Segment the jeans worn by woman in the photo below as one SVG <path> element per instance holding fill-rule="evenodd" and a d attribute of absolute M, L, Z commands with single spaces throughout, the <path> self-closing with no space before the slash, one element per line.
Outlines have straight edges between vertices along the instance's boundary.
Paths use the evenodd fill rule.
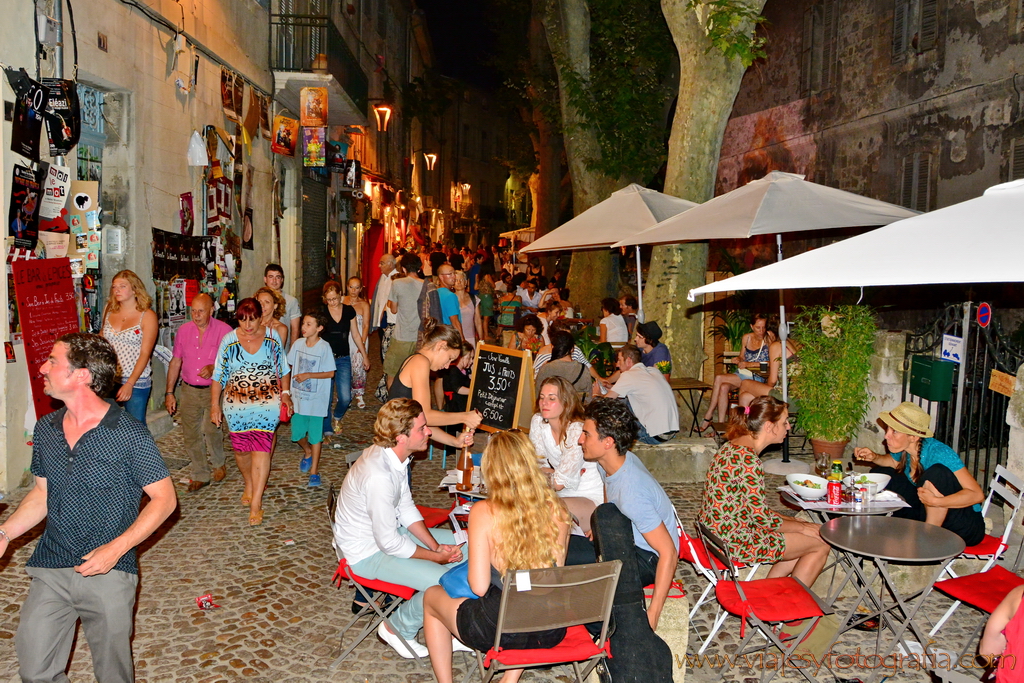
<path fill-rule="evenodd" d="M 147 425 L 146 418 L 148 402 L 152 390 L 151 386 L 141 388 L 134 385 L 131 396 L 128 401 L 119 404 L 131 415 L 141 422 L 143 425 Z M 122 385 L 117 383 L 113 390 L 113 396 L 116 396 Z"/>
<path fill-rule="evenodd" d="M 339 356 L 335 358 L 336 367 L 335 374 L 332 380 L 332 388 L 331 393 L 337 392 L 337 399 L 333 411 L 333 417 L 339 420 L 343 418 L 347 411 L 352 399 L 352 387 L 351 356 Z M 324 419 L 324 433 L 333 433 L 332 415 L 330 411 Z"/>

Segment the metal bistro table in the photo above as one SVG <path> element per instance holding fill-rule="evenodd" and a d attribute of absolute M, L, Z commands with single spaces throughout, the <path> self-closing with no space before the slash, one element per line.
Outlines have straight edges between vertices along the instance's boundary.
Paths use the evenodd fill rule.
<path fill-rule="evenodd" d="M 688 435 L 692 436 L 699 424 L 699 410 L 704 393 L 710 390 L 713 386 L 694 378 L 686 377 L 670 378 L 669 383 L 672 390 L 680 395 L 683 402 L 691 412 L 692 421 Z"/>
<path fill-rule="evenodd" d="M 820 528 L 821 537 L 841 553 L 840 561 L 847 567 L 847 573 L 835 594 L 837 597 L 847 582 L 855 581 L 860 585 L 857 599 L 841 622 L 835 638 L 826 651 L 830 651 L 841 634 L 867 619 L 877 616 L 881 622 L 876 637 L 876 652 L 885 660 L 900 644 L 907 653 L 912 652 L 903 635 L 909 629 L 927 653 L 929 641 L 927 634 L 914 620 L 937 579 L 948 564 L 964 550 L 966 544 L 959 536 L 943 528 L 917 521 L 891 517 L 867 516 L 847 516 L 831 520 Z M 934 564 L 936 568 L 926 587 L 914 595 L 902 596 L 889 571 L 889 562 L 916 564 Z M 878 652 L 881 646 L 882 622 L 893 632 L 894 640 L 884 653 Z M 866 597 L 871 601 L 871 614 L 857 616 L 857 609 Z M 883 588 L 876 595 L 871 586 L 880 575 L 883 581 Z M 875 566 L 874 572 L 867 576 L 867 562 L 862 568 L 860 558 L 870 560 Z M 896 604 L 885 606 L 885 589 L 889 590 Z M 903 616 L 899 621 L 893 612 L 898 609 Z"/>

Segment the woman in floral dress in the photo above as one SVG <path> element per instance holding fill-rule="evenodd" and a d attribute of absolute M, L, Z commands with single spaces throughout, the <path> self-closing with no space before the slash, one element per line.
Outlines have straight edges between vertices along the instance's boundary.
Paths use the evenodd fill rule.
<path fill-rule="evenodd" d="M 777 578 L 791 575 L 810 587 L 821 572 L 829 553 L 829 547 L 819 536 L 819 525 L 780 515 L 766 507 L 764 474 L 759 455 L 767 445 L 782 442 L 789 428 L 787 404 L 769 396 L 757 397 L 747 408 L 737 407 L 731 411 L 726 436 L 729 440 L 717 453 L 708 472 L 701 504 L 697 519 L 717 534 L 727 543 L 734 558 L 746 564 L 769 562 L 774 564 L 767 577 Z"/>

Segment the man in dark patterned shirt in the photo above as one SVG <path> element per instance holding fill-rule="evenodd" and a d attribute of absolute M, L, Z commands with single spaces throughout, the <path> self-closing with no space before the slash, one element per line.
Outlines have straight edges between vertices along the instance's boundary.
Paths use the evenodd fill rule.
<path fill-rule="evenodd" d="M 47 524 L 26 569 L 32 580 L 29 594 L 22 608 L 16 644 L 22 681 L 61 681 L 69 658 L 76 623 L 80 618 L 92 655 L 97 681 L 130 683 L 134 678 L 130 643 L 138 571 L 135 547 L 152 534 L 177 506 L 176 495 L 169 474 L 147 428 L 115 404 L 101 398 L 112 387 L 117 361 L 112 345 L 97 335 L 74 333 L 60 337 L 42 368 L 45 393 L 64 402 L 65 407 L 40 419 L 35 426 L 31 469 L 36 483 L 15 512 L 0 527 L 0 558 L 12 541 L 46 518 Z M 143 491 L 151 500 L 140 513 L 139 506 Z"/>

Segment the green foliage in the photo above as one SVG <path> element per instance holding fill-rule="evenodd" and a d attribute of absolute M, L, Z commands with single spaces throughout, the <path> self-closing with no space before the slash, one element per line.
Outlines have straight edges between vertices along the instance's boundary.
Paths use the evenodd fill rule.
<path fill-rule="evenodd" d="M 595 326 L 591 325 L 583 328 L 574 333 L 575 344 L 588 359 L 603 378 L 611 375 L 615 368 L 615 350 L 609 342 L 598 342 L 599 332 Z"/>
<path fill-rule="evenodd" d="M 844 305 L 835 307 L 819 306 L 806 308 L 796 319 L 791 337 L 799 344 L 799 361 L 790 382 L 791 393 L 799 402 L 798 423 L 811 438 L 832 441 L 841 441 L 852 437 L 866 414 L 870 397 L 867 384 L 877 325 L 873 310 L 865 306 Z"/>
<path fill-rule="evenodd" d="M 749 67 L 755 60 L 764 58 L 766 54 L 764 50 L 765 38 L 756 34 L 755 30 L 758 25 L 765 22 L 765 17 L 741 0 L 689 0 L 687 7 L 697 12 L 710 43 L 706 51 L 719 50 L 728 60 L 739 59 L 744 67 Z"/>
<path fill-rule="evenodd" d="M 658 0 L 589 0 L 591 26 L 590 47 L 590 73 L 588 79 L 568 67 L 562 69 L 562 78 L 570 104 L 580 113 L 584 126 L 594 131 L 600 146 L 600 157 L 584 159 L 589 169 L 611 178 L 649 179 L 662 164 L 666 156 L 664 108 L 672 92 L 664 83 L 675 49 Z M 565 135 L 572 135 L 573 130 L 566 130 Z"/>
<path fill-rule="evenodd" d="M 723 322 L 713 327 L 710 334 L 722 336 L 733 351 L 740 351 L 743 337 L 750 331 L 750 312 L 746 310 L 730 310 L 723 312 L 716 313 L 716 317 Z"/>

